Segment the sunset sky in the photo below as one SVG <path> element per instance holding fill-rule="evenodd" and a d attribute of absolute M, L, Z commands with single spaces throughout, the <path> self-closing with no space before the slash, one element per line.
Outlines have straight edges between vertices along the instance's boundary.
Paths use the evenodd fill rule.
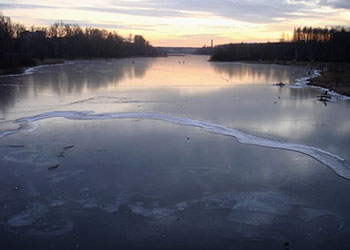
<path fill-rule="evenodd" d="M 11 17 L 13 21 L 22 23 L 27 26 L 46 26 L 58 21 L 92 27 L 104 28 L 117 31 L 122 36 L 126 37 L 130 34 L 141 34 L 155 46 L 197 46 L 209 45 L 212 38 L 215 44 L 221 44 L 230 42 L 277 41 L 283 32 L 290 37 L 295 26 L 312 26 L 316 27 L 333 26 L 348 26 L 350 22 L 350 0 L 218 0 L 126 0 L 122 1 L 108 0 L 93 1 L 89 0 L 60 0 L 56 1 L 46 0 L 35 0 L 31 1 L 17 0 L 0 0 L 0 11 L 5 15 Z"/>

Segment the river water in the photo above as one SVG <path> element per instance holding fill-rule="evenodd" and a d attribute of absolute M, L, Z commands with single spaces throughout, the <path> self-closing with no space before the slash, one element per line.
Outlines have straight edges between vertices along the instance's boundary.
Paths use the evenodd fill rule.
<path fill-rule="evenodd" d="M 140 58 L 113 60 L 76 61 L 30 69 L 22 76 L 0 77 L 0 249 L 88 249 L 283 249 L 285 243 L 289 249 L 350 249 L 350 163 L 350 100 L 333 98 L 331 102 L 324 103 L 317 100 L 322 90 L 293 84 L 308 76 L 309 67 L 301 67 L 257 64 L 209 62 L 206 56 L 176 56 L 165 58 Z M 286 83 L 285 87 L 273 86 L 278 82 Z"/>

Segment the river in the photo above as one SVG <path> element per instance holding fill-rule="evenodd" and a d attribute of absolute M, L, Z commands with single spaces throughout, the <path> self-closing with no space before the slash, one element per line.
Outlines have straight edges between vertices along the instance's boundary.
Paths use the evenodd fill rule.
<path fill-rule="evenodd" d="M 284 249 L 350 249 L 350 163 L 350 100 L 335 97 L 329 102 L 319 102 L 316 97 L 323 92 L 316 88 L 294 85 L 308 75 L 309 67 L 223 62 L 209 62 L 207 56 L 172 56 L 165 58 L 134 58 L 130 59 L 70 61 L 64 64 L 39 67 L 28 70 L 21 76 L 0 77 L 0 249 L 9 249 L 60 249 Z M 279 82 L 286 83 L 284 87 L 274 86 Z"/>

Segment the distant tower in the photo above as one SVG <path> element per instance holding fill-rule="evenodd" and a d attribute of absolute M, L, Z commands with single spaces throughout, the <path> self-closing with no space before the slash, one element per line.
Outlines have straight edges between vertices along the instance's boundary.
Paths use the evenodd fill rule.
<path fill-rule="evenodd" d="M 213 48 L 213 40 L 211 40 L 211 48 Z"/>

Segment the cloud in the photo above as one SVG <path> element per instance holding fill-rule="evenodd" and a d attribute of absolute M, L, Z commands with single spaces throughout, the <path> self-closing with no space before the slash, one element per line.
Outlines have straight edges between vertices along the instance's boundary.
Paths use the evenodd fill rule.
<path fill-rule="evenodd" d="M 350 1 L 348 0 L 321 0 L 320 3 L 322 5 L 330 6 L 335 8 L 350 9 Z"/>
<path fill-rule="evenodd" d="M 238 0 L 224 0 L 220 1 L 214 0 L 171 0 L 165 1 L 157 0 L 142 2 L 139 6 L 151 8 L 157 6 L 157 8 L 186 11 L 202 13 L 206 13 L 231 19 L 242 21 L 255 23 L 268 22 L 274 22 L 274 19 L 283 16 L 287 13 L 300 11 L 306 6 L 301 2 L 290 3 L 290 2 L 286 0 L 244 0 L 246 1 Z M 108 1 L 111 5 L 116 1 Z"/>
<path fill-rule="evenodd" d="M 56 7 L 44 5 L 26 4 L 7 3 L 0 3 L 0 8 L 1 10 L 6 9 L 53 9 Z"/>
<path fill-rule="evenodd" d="M 95 1 L 89 0 L 84 1 L 78 0 L 71 2 L 67 0 L 54 1 L 46 0 L 35 0 L 28 4 L 22 0 L 5 1 L 5 3 L 0 3 L 0 10 L 21 9 L 25 10 L 36 9 L 75 10 L 80 11 L 100 13 L 120 14 L 132 16 L 139 16 L 157 18 L 199 17 L 203 18 L 222 17 L 228 19 L 249 23 L 258 24 L 278 23 L 282 18 L 297 19 L 301 17 L 306 18 L 319 18 L 323 16 L 318 12 L 319 8 L 325 7 L 350 9 L 350 0 L 222 0 L 220 1 L 214 0 L 146 0 L 142 1 L 138 0 L 127 0 L 122 1 L 118 0 L 103 0 L 97 5 Z M 55 17 L 56 19 L 61 17 Z"/>
<path fill-rule="evenodd" d="M 120 5 L 113 6 L 109 8 L 99 7 L 94 7 L 82 6 L 78 7 L 72 6 L 71 7 L 67 6 L 67 7 L 45 5 L 23 4 L 14 3 L 8 4 L 10 3 L 4 4 L 0 3 L 0 9 L 67 9 L 83 11 L 96 12 L 104 12 L 118 14 L 123 14 L 141 16 L 164 17 L 185 16 L 189 16 L 185 13 L 180 11 L 175 10 L 171 10 L 146 8 L 137 8 L 139 7 L 128 8 L 124 5 L 123 8 L 120 8 Z"/>
<path fill-rule="evenodd" d="M 306 8 L 305 1 L 295 0 L 224 0 L 220 1 L 214 0 L 171 0 L 165 1 L 159 0 L 137 1 L 103 1 L 97 6 L 103 6 L 102 8 L 88 3 L 89 1 L 84 2 L 79 5 L 77 1 L 73 4 L 69 5 L 58 4 L 52 3 L 51 6 L 49 0 L 45 6 L 41 0 L 38 5 L 32 4 L 14 3 L 0 4 L 0 9 L 36 9 L 40 8 L 45 9 L 71 9 L 83 11 L 98 12 L 105 12 L 109 13 L 151 17 L 187 17 L 205 14 L 212 16 L 218 16 L 233 20 L 254 23 L 263 23 L 276 22 L 276 19 L 283 17 L 289 13 L 303 12 Z"/>
<path fill-rule="evenodd" d="M 154 26 L 150 25 L 139 25 L 135 26 L 127 24 L 123 25 L 124 24 L 110 22 L 106 23 L 100 23 L 85 21 L 80 20 L 76 19 L 62 19 L 56 20 L 41 18 L 24 18 L 22 19 L 30 21 L 35 20 L 40 24 L 52 24 L 59 21 L 64 23 L 65 24 L 77 24 L 81 27 L 89 27 L 105 29 L 118 30 L 125 30 L 146 31 L 155 31 Z M 13 18 L 20 18 L 17 16 L 13 16 Z"/>
<path fill-rule="evenodd" d="M 187 16 L 189 16 L 187 14 L 180 11 L 174 10 L 155 9 L 149 8 L 115 8 L 121 6 L 116 6 L 112 8 L 90 7 L 79 7 L 74 9 L 79 10 L 81 10 L 97 12 L 103 12 L 119 14 L 123 14 L 141 16 L 164 17 Z"/>
<path fill-rule="evenodd" d="M 219 0 L 98 0 L 39 0 L 2 0 L 0 4 L 0 10 L 3 14 L 12 17 L 14 21 L 30 25 L 49 25 L 59 20 L 68 23 L 77 23 L 84 27 L 88 26 L 102 28 L 115 29 L 124 34 L 139 32 L 161 43 L 169 42 L 173 44 L 177 43 L 202 45 L 212 38 L 221 43 L 225 43 L 233 41 L 264 41 L 278 38 L 282 32 L 292 31 L 294 27 L 307 25 L 312 26 L 343 26 L 348 24 L 350 20 L 350 0 Z"/>
<path fill-rule="evenodd" d="M 206 34 L 190 34 L 182 35 L 179 37 L 184 38 L 189 39 L 187 38 L 194 39 L 198 39 L 207 38 L 205 39 L 210 38 L 208 39 L 215 37 L 217 38 L 222 37 L 227 37 L 223 34 L 210 33 Z"/>

